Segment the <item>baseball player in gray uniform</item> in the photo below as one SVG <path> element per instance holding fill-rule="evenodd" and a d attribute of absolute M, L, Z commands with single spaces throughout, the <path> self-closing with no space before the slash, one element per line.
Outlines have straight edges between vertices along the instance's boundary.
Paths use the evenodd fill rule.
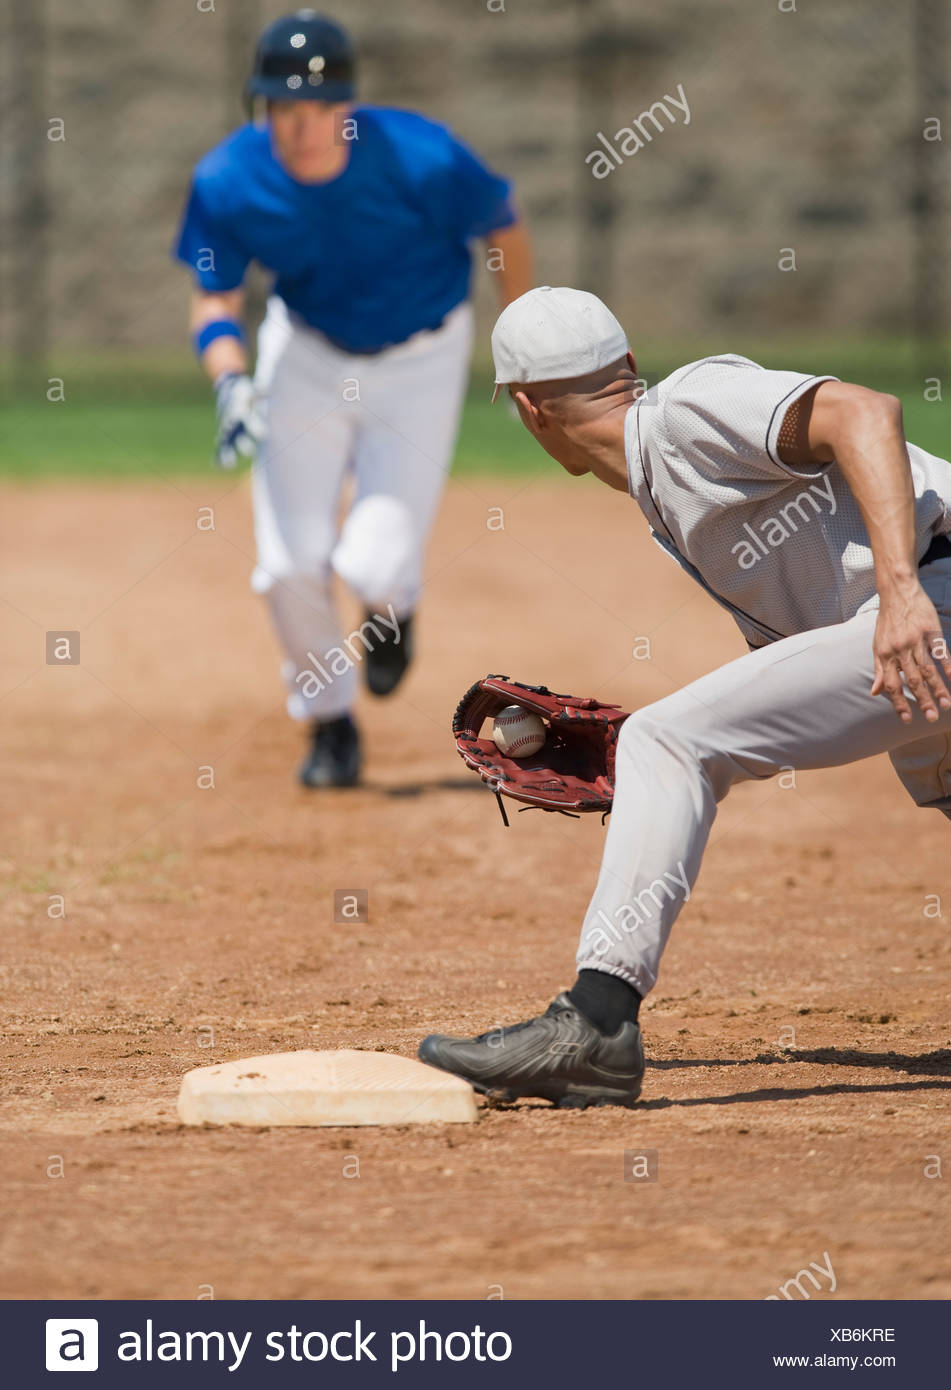
<path fill-rule="evenodd" d="M 640 1002 L 654 985 L 668 935 L 696 880 L 718 804 L 738 781 L 769 778 L 782 770 L 840 766 L 886 751 L 915 802 L 951 814 L 951 464 L 906 441 L 898 399 L 833 377 L 765 369 L 741 355 L 714 356 L 688 364 L 645 392 L 621 325 L 599 299 L 574 289 L 532 289 L 503 311 L 492 336 L 498 390 L 506 386 L 528 431 L 571 475 L 589 474 L 636 500 L 661 548 L 733 615 L 751 651 L 629 717 L 618 736 L 614 803 L 599 878 L 581 928 L 577 982 L 539 1018 L 468 1041 L 433 1035 L 420 1046 L 422 1059 L 510 1097 L 542 1096 L 564 1105 L 631 1104 L 639 1094 L 644 1064 L 637 1018 Z"/>

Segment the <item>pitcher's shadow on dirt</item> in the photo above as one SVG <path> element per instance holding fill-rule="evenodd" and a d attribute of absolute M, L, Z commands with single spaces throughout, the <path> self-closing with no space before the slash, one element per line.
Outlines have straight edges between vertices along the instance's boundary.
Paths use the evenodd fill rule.
<path fill-rule="evenodd" d="M 878 1053 L 833 1047 L 740 1059 L 687 1059 L 648 1062 L 648 1071 L 675 1070 L 694 1067 L 722 1067 L 760 1065 L 781 1061 L 787 1064 L 806 1063 L 828 1067 L 866 1068 L 904 1072 L 911 1077 L 929 1078 L 864 1085 L 844 1082 L 792 1087 L 774 1086 L 724 1095 L 647 1099 L 635 1107 L 642 1110 L 787 1100 L 847 1094 L 870 1095 L 932 1090 L 951 1091 L 951 1049 L 941 1049 L 913 1056 L 890 1052 Z"/>

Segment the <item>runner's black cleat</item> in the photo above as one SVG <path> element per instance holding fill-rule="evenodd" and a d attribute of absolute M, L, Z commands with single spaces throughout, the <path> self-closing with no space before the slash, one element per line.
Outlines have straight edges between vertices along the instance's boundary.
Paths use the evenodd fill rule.
<path fill-rule="evenodd" d="M 398 629 L 395 634 L 388 632 L 375 639 L 372 650 L 368 645 L 364 661 L 364 671 L 367 687 L 372 694 L 381 697 L 389 696 L 397 687 L 411 663 L 413 655 L 413 615 L 409 614 L 398 621 Z M 374 615 L 368 611 L 366 615 L 365 624 L 373 622 Z"/>
<path fill-rule="evenodd" d="M 355 785 L 359 779 L 361 762 L 359 731 L 348 713 L 330 721 L 315 723 L 312 727 L 312 742 L 310 751 L 298 770 L 300 784 L 308 788 L 347 787 Z"/>

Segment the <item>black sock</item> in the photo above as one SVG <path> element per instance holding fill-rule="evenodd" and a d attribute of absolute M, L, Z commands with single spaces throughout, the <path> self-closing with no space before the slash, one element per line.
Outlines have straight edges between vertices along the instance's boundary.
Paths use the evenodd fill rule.
<path fill-rule="evenodd" d="M 627 982 L 616 976 L 595 969 L 581 969 L 575 984 L 569 992 L 569 997 L 577 1009 L 604 1034 L 613 1036 L 626 1020 L 636 1021 L 641 1000 L 640 994 Z"/>

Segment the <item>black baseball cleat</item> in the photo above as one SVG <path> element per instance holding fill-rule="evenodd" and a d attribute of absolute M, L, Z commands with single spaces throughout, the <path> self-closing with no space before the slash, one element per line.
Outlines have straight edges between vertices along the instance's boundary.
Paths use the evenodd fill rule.
<path fill-rule="evenodd" d="M 364 671 L 367 687 L 372 694 L 382 697 L 390 695 L 397 687 L 411 663 L 413 655 L 413 615 L 409 614 L 398 621 L 396 633 L 382 632 L 378 623 L 373 625 L 380 634 L 371 648 L 368 644 L 364 661 Z M 373 622 L 375 615 L 368 610 L 365 615 L 365 624 Z"/>
<path fill-rule="evenodd" d="M 566 992 L 561 993 L 542 1016 L 509 1027 L 495 1029 L 471 1039 L 459 1039 L 439 1034 L 429 1035 L 418 1048 L 420 1060 L 464 1078 L 477 1090 L 503 1102 L 525 1097 L 538 1097 L 550 1100 L 559 1108 L 582 1108 L 612 1104 L 630 1107 L 639 1097 L 645 1066 L 639 1025 L 626 1020 L 613 1036 L 604 1035 L 575 1008 Z"/>
<path fill-rule="evenodd" d="M 310 751 L 298 770 L 300 784 L 308 788 L 347 787 L 355 785 L 359 778 L 361 761 L 359 732 L 351 717 L 347 714 L 326 722 L 317 722 L 312 726 Z"/>

